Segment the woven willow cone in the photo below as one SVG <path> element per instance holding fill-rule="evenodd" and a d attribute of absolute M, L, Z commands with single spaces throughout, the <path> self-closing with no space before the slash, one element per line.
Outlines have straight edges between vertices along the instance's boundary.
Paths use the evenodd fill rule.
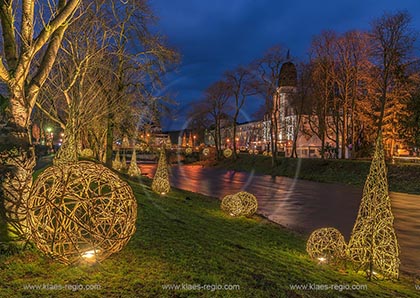
<path fill-rule="evenodd" d="M 112 168 L 115 170 L 120 171 L 122 167 L 121 158 L 120 159 L 120 154 L 119 150 L 118 150 L 115 157 L 113 162 L 112 163 Z"/>
<path fill-rule="evenodd" d="M 159 160 L 156 172 L 153 179 L 152 185 L 151 187 L 153 191 L 159 194 L 165 194 L 169 192 L 170 191 L 170 187 L 168 169 L 165 150 L 166 149 L 162 148 L 161 147 Z"/>
<path fill-rule="evenodd" d="M 128 170 L 128 174 L 133 177 L 137 177 L 141 176 L 141 171 L 137 164 L 136 155 L 136 151 L 137 150 L 133 149 L 132 157 L 131 158 L 130 165 Z"/>
<path fill-rule="evenodd" d="M 350 239 L 348 246 L 348 253 L 350 258 L 358 265 L 360 269 L 365 271 L 370 280 L 375 271 L 380 273 L 384 278 L 397 279 L 399 276 L 399 267 L 400 263 L 399 254 L 399 248 L 396 235 L 393 224 L 394 219 L 391 208 L 391 203 L 388 191 L 387 172 L 385 161 L 381 134 L 379 134 L 376 144 L 375 152 L 365 184 L 362 198 L 358 214 Z"/>
<path fill-rule="evenodd" d="M 122 155 L 121 164 L 121 170 L 123 170 L 127 169 L 127 163 L 125 151 L 124 149 L 124 154 Z"/>

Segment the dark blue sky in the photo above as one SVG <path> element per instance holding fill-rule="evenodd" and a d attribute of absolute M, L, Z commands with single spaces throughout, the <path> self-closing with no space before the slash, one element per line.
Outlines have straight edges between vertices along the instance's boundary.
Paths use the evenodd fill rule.
<path fill-rule="evenodd" d="M 176 48 L 181 54 L 182 60 L 177 72 L 169 74 L 166 79 L 167 87 L 163 92 L 170 92 L 178 103 L 172 113 L 174 120 L 163 119 L 163 130 L 176 130 L 184 127 L 188 124 L 185 114 L 191 102 L 199 99 L 204 89 L 212 83 L 220 79 L 224 72 L 239 65 L 245 65 L 262 56 L 267 49 L 277 44 L 281 44 L 289 48 L 293 57 L 303 60 L 306 59 L 312 38 L 324 30 L 343 32 L 354 29 L 367 30 L 372 20 L 380 16 L 386 11 L 406 10 L 412 15 L 412 27 L 420 31 L 420 0 L 293 0 L 289 1 L 277 0 L 149 0 L 155 15 L 159 18 L 158 31 L 167 36 L 169 45 Z M 263 102 L 254 99 L 247 103 L 241 121 L 250 120 L 254 112 Z"/>

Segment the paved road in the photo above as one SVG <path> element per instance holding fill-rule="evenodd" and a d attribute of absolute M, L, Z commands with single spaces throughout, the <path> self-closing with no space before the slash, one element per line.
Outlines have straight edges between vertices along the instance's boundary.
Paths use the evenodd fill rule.
<path fill-rule="evenodd" d="M 257 175 L 252 173 L 236 172 L 222 169 L 204 168 L 197 166 L 171 166 L 171 184 L 175 187 L 220 198 L 227 194 L 243 190 L 251 192 L 258 198 L 259 206 L 259 213 L 273 221 L 289 228 L 309 235 L 314 229 L 322 227 L 335 227 L 343 233 L 344 237 L 348 240 L 357 214 L 362 194 L 362 189 L 351 186 L 336 184 L 328 184 L 294 179 L 283 177 L 273 177 L 266 175 Z M 393 211 L 395 218 L 395 226 L 401 249 L 402 271 L 411 274 L 420 274 L 420 196 L 397 193 L 391 193 Z M 152 178 L 156 165 L 141 165 L 142 172 Z"/>

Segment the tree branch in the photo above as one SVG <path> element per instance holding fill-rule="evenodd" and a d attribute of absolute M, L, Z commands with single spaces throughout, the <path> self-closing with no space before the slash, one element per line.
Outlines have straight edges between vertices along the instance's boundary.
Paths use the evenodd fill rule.
<path fill-rule="evenodd" d="M 46 51 L 40 64 L 38 71 L 31 81 L 28 87 L 28 101 L 31 108 L 35 105 L 35 102 L 41 86 L 43 85 L 49 74 L 52 68 L 56 58 L 58 50 L 59 50 L 64 33 L 68 25 L 63 25 L 55 31 L 53 35 Z"/>
<path fill-rule="evenodd" d="M 37 53 L 54 33 L 67 22 L 75 11 L 79 4 L 80 4 L 81 0 L 69 0 L 65 5 L 63 0 L 60 0 L 59 7 L 62 7 L 61 11 L 59 12 L 57 16 L 46 25 L 40 33 L 34 40 L 33 53 Z"/>
<path fill-rule="evenodd" d="M 1 29 L 3 36 L 3 44 L 6 61 L 9 69 L 15 69 L 17 65 L 17 51 L 16 44 L 15 31 L 13 19 L 12 1 L 1 1 L 0 6 L 0 11 Z M 4 68 L 2 61 L 0 61 L 3 68 Z"/>
<path fill-rule="evenodd" d="M 8 82 L 10 80 L 10 76 L 9 73 L 5 67 L 2 60 L 3 60 L 1 56 L 0 57 L 0 79 L 6 82 Z"/>

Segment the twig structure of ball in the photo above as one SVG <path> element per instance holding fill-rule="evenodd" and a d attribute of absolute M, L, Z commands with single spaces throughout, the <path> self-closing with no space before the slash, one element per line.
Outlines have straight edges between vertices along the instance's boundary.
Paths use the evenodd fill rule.
<path fill-rule="evenodd" d="M 239 192 L 232 195 L 228 195 L 223 198 L 221 204 L 221 209 L 226 212 L 233 216 L 251 216 L 257 211 L 258 205 L 257 200 L 255 196 L 247 192 Z"/>
<path fill-rule="evenodd" d="M 160 155 L 158 164 L 155 175 L 154 176 L 151 188 L 155 192 L 162 195 L 168 193 L 170 190 L 170 186 L 168 170 L 166 159 L 166 154 L 164 149 L 162 148 L 160 152 Z"/>
<path fill-rule="evenodd" d="M 137 204 L 130 186 L 109 169 L 101 165 L 86 161 L 76 163 L 50 167 L 40 174 L 33 186 L 29 197 L 27 219 L 31 239 L 39 250 L 57 260 L 66 264 L 82 262 L 100 262 L 112 254 L 121 250 L 127 243 L 136 230 L 135 224 L 137 216 Z"/>
<path fill-rule="evenodd" d="M 337 229 L 329 227 L 330 228 L 321 228 L 313 231 L 309 238 L 307 242 L 306 250 L 309 255 L 312 259 L 316 260 L 320 263 L 335 263 L 341 260 L 345 260 L 347 245 L 343 236 Z"/>
<path fill-rule="evenodd" d="M 230 148 L 226 148 L 223 152 L 224 157 L 227 158 L 231 157 L 233 153 L 233 152 Z"/>
<path fill-rule="evenodd" d="M 86 148 L 82 150 L 80 154 L 82 156 L 80 157 L 87 158 L 92 158 L 94 154 L 93 153 L 92 149 L 88 148 Z"/>

